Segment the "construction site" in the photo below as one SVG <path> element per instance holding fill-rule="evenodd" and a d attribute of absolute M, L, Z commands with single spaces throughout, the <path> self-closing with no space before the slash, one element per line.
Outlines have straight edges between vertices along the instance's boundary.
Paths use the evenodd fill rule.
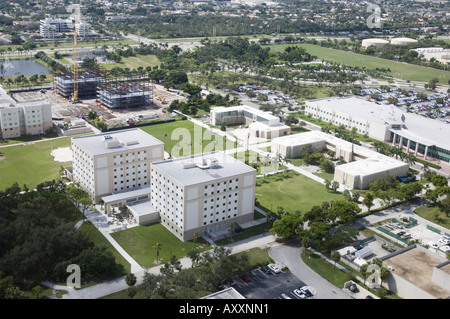
<path fill-rule="evenodd" d="M 163 86 L 153 83 L 146 73 L 138 70 L 117 68 L 113 71 L 106 71 L 99 68 L 91 69 L 84 69 L 80 68 L 79 50 L 77 44 L 78 29 L 75 27 L 72 66 L 71 70 L 64 71 L 54 74 L 53 89 L 39 92 L 52 104 L 52 116 L 59 119 L 88 117 L 89 112 L 94 112 L 100 117 L 104 119 L 108 127 L 121 127 L 125 125 L 134 125 L 143 120 L 149 120 L 157 118 L 163 119 L 170 116 L 166 111 L 171 102 L 176 99 L 182 101 L 186 98 L 177 90 L 167 90 Z M 81 22 L 80 5 L 72 5 L 68 7 L 68 11 L 74 12 L 73 17 L 76 23 Z"/>

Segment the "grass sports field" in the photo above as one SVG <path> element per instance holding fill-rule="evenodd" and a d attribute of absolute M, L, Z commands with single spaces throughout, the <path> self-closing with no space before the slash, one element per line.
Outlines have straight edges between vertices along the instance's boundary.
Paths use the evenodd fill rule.
<path fill-rule="evenodd" d="M 151 67 L 155 66 L 159 66 L 161 63 L 159 59 L 158 59 L 156 55 L 137 55 L 135 56 L 122 58 L 121 62 L 119 63 L 102 64 L 102 68 L 109 70 L 116 67 L 125 68 L 129 68 L 136 69 L 141 66 L 145 69 L 146 67 L 151 66 Z"/>
<path fill-rule="evenodd" d="M 282 206 L 285 212 L 294 212 L 298 209 L 301 213 L 305 213 L 316 205 L 320 205 L 325 201 L 339 200 L 344 198 L 342 194 L 329 192 L 325 189 L 325 185 L 308 178 L 293 171 L 289 171 L 266 177 L 257 179 L 257 186 L 255 192 L 255 197 L 259 202 L 263 206 L 268 210 L 277 211 L 278 206 Z"/>
<path fill-rule="evenodd" d="M 165 145 L 165 151 L 177 157 L 201 153 L 201 149 L 199 144 L 196 144 L 202 139 L 204 152 L 209 152 L 216 149 L 219 150 L 234 148 L 234 143 L 220 136 L 216 134 L 210 135 L 205 128 L 199 126 L 188 120 L 180 121 L 171 122 L 141 127 L 139 128 L 153 136 L 166 144 Z"/>
<path fill-rule="evenodd" d="M 317 56 L 317 58 L 336 62 L 345 65 L 363 67 L 367 67 L 368 69 L 383 68 L 390 68 L 392 76 L 406 80 L 427 82 L 433 78 L 438 78 L 440 83 L 446 84 L 450 77 L 449 71 L 441 70 L 410 64 L 359 54 L 329 48 L 321 47 L 317 45 L 309 44 L 282 44 L 280 45 L 269 45 L 269 46 L 273 52 L 281 52 L 288 46 L 300 46 L 307 50 L 308 53 Z"/>
<path fill-rule="evenodd" d="M 4 148 L 0 148 L 0 189 L 3 190 L 10 186 L 16 181 L 21 188 L 25 183 L 28 188 L 32 189 L 42 182 L 60 178 L 59 170 L 61 166 L 66 166 L 71 164 L 71 162 L 56 162 L 51 154 L 52 149 L 70 147 L 70 137 L 56 139 L 44 141 L 26 145 L 22 144 Z"/>

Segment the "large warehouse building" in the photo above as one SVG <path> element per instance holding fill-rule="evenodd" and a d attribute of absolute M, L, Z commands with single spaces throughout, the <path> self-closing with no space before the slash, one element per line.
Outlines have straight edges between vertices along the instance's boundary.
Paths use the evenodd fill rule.
<path fill-rule="evenodd" d="M 366 134 L 370 137 L 384 142 L 388 142 L 400 146 L 408 152 L 412 152 L 416 156 L 422 156 L 425 160 L 428 158 L 450 162 L 450 126 L 440 121 L 435 120 L 423 117 L 413 113 L 408 113 L 403 111 L 392 105 L 382 105 L 359 98 L 355 97 L 347 97 L 343 98 L 326 98 L 307 101 L 305 107 L 305 114 L 310 115 L 313 117 L 338 126 L 342 125 L 350 131 L 354 126 L 359 134 Z"/>
<path fill-rule="evenodd" d="M 397 177 L 406 176 L 409 168 L 408 164 L 387 156 L 378 153 L 365 147 L 359 146 L 320 131 L 311 131 L 309 132 L 296 134 L 284 137 L 280 137 L 272 140 L 271 145 L 271 152 L 276 153 L 287 158 L 295 158 L 300 156 L 300 150 L 307 145 L 311 145 L 313 149 L 320 152 L 330 150 L 335 152 L 335 159 L 341 158 L 348 163 L 336 166 L 334 175 L 334 179 L 341 184 L 353 189 L 367 189 L 374 180 L 389 174 Z"/>

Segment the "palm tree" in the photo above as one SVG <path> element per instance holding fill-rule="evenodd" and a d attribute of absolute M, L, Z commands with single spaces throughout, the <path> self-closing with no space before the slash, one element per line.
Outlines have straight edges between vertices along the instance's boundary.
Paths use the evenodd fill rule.
<path fill-rule="evenodd" d="M 162 244 L 160 243 L 156 243 L 155 246 L 152 247 L 156 249 L 156 263 L 157 263 L 161 262 L 159 260 L 159 255 L 160 251 L 162 248 Z"/>

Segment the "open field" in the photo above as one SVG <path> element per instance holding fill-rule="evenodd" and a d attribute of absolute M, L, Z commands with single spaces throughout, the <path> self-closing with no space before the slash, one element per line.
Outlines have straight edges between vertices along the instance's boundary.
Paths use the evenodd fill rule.
<path fill-rule="evenodd" d="M 421 217 L 445 228 L 450 229 L 450 216 L 446 216 L 446 214 L 440 210 L 437 206 L 433 207 L 432 207 L 428 205 L 424 205 L 416 209 L 414 212 Z M 438 216 L 437 214 L 438 219 L 436 219 L 434 215 L 434 211 L 438 211 Z"/>
<path fill-rule="evenodd" d="M 151 66 L 151 67 L 155 66 L 159 66 L 161 63 L 159 59 L 158 59 L 156 55 L 139 55 L 135 56 L 122 58 L 121 62 L 119 63 L 111 63 L 103 64 L 101 65 L 103 69 L 108 70 L 109 70 L 116 67 L 125 68 L 129 68 L 136 69 L 141 66 L 145 69 L 146 67 Z"/>
<path fill-rule="evenodd" d="M 203 149 L 206 153 L 215 150 L 221 150 L 234 147 L 234 143 L 228 140 L 228 148 L 226 144 L 225 138 L 215 134 L 214 133 L 210 140 L 206 129 L 197 125 L 190 121 L 186 120 L 184 121 L 178 121 L 141 127 L 142 130 L 154 136 L 154 137 L 165 143 L 165 151 L 178 157 L 201 153 L 201 149 L 199 145 L 195 145 L 196 142 L 200 141 L 200 134 L 202 137 Z M 217 140 L 217 144 L 213 143 Z"/>
<path fill-rule="evenodd" d="M 405 80 L 428 82 L 431 78 L 438 78 L 440 83 L 447 84 L 450 74 L 448 71 L 436 69 L 410 64 L 365 55 L 323 47 L 311 44 L 281 44 L 279 45 L 269 45 L 272 52 L 281 52 L 288 46 L 299 46 L 307 50 L 308 53 L 317 56 L 318 59 L 333 61 L 345 65 L 361 67 L 365 67 L 369 69 L 382 68 L 390 68 L 390 75 L 397 78 L 401 78 Z"/>
<path fill-rule="evenodd" d="M 4 190 L 16 181 L 22 187 L 25 183 L 28 188 L 32 189 L 42 182 L 60 178 L 59 170 L 61 166 L 66 166 L 71 164 L 71 162 L 56 162 L 51 154 L 52 149 L 70 147 L 70 137 L 61 138 L 39 142 L 35 142 L 32 144 L 12 146 L 0 149 L 0 189 Z"/>
<path fill-rule="evenodd" d="M 289 212 L 293 213 L 298 210 L 302 213 L 307 213 L 314 205 L 321 205 L 323 201 L 333 201 L 343 199 L 343 195 L 339 193 L 333 193 L 326 190 L 324 185 L 297 173 L 293 171 L 289 171 L 257 179 L 257 184 L 255 192 L 256 198 L 262 206 L 269 210 L 277 211 L 278 206 L 282 206 L 285 212 Z"/>
<path fill-rule="evenodd" d="M 202 251 L 212 248 L 211 246 L 203 247 L 206 242 L 203 238 L 199 238 L 195 244 L 193 241 L 183 242 L 181 241 L 161 224 L 159 223 L 142 226 L 138 226 L 111 234 L 114 239 L 120 244 L 125 251 L 142 266 L 148 268 L 156 266 L 156 251 L 155 247 L 157 243 L 161 244 L 161 248 L 159 252 L 159 261 L 163 264 L 169 261 L 174 254 L 179 259 L 187 255 L 189 251 L 200 246 L 202 247 Z"/>

